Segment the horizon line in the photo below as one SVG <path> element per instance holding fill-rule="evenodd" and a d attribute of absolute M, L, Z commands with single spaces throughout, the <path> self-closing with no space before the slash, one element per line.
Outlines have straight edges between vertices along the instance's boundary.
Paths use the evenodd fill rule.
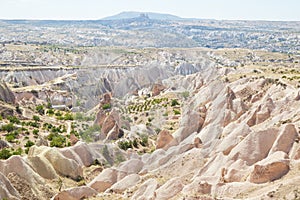
<path fill-rule="evenodd" d="M 79 19 L 73 18 L 23 18 L 4 18 L 0 17 L 0 20 L 15 21 L 20 21 L 24 20 L 31 21 L 99 21 L 104 20 L 102 21 L 108 20 L 104 18 L 113 17 L 122 13 L 128 13 L 133 12 L 138 13 L 153 14 L 172 15 L 172 16 L 180 18 L 181 19 L 175 20 L 172 21 L 189 20 L 203 20 L 224 21 L 251 21 L 280 22 L 300 22 L 300 19 L 254 19 L 244 18 L 240 19 L 226 18 L 210 18 L 202 17 L 204 18 L 192 17 L 183 17 L 172 13 L 168 13 L 149 11 L 144 11 L 146 12 L 140 11 L 130 11 L 126 10 L 128 11 L 122 11 L 115 14 L 99 18 L 77 18 Z M 122 18 L 125 19 L 131 19 L 129 18 Z"/>
<path fill-rule="evenodd" d="M 64 19 L 48 18 L 0 18 L 1 21 L 71 21 L 113 21 L 118 20 L 120 19 L 115 19 L 111 20 L 105 19 L 106 17 L 102 18 L 94 19 L 96 18 L 86 19 L 67 19 L 69 18 Z M 300 20 L 292 20 L 294 19 L 288 20 L 270 19 L 223 19 L 205 18 L 183 18 L 176 20 L 172 20 L 166 19 L 164 20 L 175 21 L 181 21 L 188 20 L 192 21 L 203 20 L 222 21 L 247 21 L 252 22 L 250 21 L 269 22 L 300 22 Z M 122 18 L 125 19 L 133 19 L 131 18 Z"/>

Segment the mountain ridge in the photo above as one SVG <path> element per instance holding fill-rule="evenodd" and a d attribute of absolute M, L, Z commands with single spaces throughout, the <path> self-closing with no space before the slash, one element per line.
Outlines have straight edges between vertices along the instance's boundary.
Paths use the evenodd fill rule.
<path fill-rule="evenodd" d="M 162 13 L 149 12 L 145 12 L 129 11 L 126 11 L 119 13 L 115 15 L 110 16 L 102 18 L 101 20 L 115 20 L 128 19 L 135 18 L 139 17 L 143 15 L 147 16 L 151 19 L 162 20 L 180 20 L 184 19 L 180 17 L 175 15 Z"/>

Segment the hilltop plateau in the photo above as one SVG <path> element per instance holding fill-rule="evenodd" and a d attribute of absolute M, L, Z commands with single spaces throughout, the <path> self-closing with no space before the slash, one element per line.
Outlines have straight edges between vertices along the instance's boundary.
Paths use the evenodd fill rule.
<path fill-rule="evenodd" d="M 174 15 L 168 14 L 157 13 L 149 12 L 142 12 L 128 11 L 126 12 L 122 12 L 116 15 L 115 15 L 108 17 L 103 18 L 102 20 L 120 20 L 136 18 L 141 17 L 141 16 L 144 17 L 157 20 L 179 20 L 183 19 L 179 17 Z"/>

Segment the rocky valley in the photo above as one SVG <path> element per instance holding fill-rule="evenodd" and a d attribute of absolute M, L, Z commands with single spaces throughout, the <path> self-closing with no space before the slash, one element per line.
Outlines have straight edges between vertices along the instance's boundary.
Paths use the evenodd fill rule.
<path fill-rule="evenodd" d="M 300 195 L 300 146 L 299 142 L 300 120 L 300 59 L 298 41 L 297 22 L 261 22 L 205 21 L 174 19 L 170 20 L 152 19 L 144 15 L 137 18 L 119 20 L 114 19 L 92 22 L 72 22 L 34 21 L 28 24 L 21 21 L 1 21 L 2 26 L 9 34 L 0 35 L 0 53 L 0 199 L 53 199 L 58 200 L 91 199 L 190 199 L 298 199 Z M 91 38 L 96 42 L 93 30 L 103 31 L 112 43 L 89 43 Z M 11 31 L 21 27 L 40 31 L 25 31 L 17 36 Z M 234 30 L 244 31 L 248 34 L 234 33 L 234 41 L 227 38 L 229 32 L 233 34 Z M 148 37 L 149 31 L 158 30 L 159 37 Z M 246 27 L 260 27 L 251 33 Z M 194 38 L 205 38 L 204 45 Z M 183 36 L 183 30 L 188 34 L 196 34 L 190 37 Z M 269 38 L 270 42 L 262 43 L 262 38 Z M 126 35 L 128 41 L 122 39 L 122 34 Z M 159 47 L 160 40 L 166 41 Z M 177 38 L 178 46 L 172 39 Z M 118 44 L 116 38 L 123 42 Z M 191 29 L 190 24 L 197 26 Z M 50 28 L 56 31 L 49 32 Z"/>

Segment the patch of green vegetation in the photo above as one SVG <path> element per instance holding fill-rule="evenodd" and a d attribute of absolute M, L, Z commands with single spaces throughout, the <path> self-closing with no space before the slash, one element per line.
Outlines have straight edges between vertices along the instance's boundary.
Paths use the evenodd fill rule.
<path fill-rule="evenodd" d="M 30 147 L 26 147 L 25 149 L 25 153 L 28 154 Z"/>
<path fill-rule="evenodd" d="M 132 142 L 133 147 L 138 148 L 138 141 L 136 137 Z"/>
<path fill-rule="evenodd" d="M 36 144 L 30 140 L 28 140 L 25 145 L 25 147 L 30 147 Z"/>
<path fill-rule="evenodd" d="M 78 98 L 76 101 L 76 105 L 77 107 L 81 106 L 82 103 L 81 102 Z"/>
<path fill-rule="evenodd" d="M 36 110 L 40 115 L 44 115 L 45 111 L 44 106 L 42 105 L 38 105 L 36 106 Z"/>
<path fill-rule="evenodd" d="M 22 114 L 22 110 L 20 108 L 18 104 L 16 107 L 16 111 L 18 114 Z"/>
<path fill-rule="evenodd" d="M 59 120 L 74 120 L 73 114 L 68 112 L 63 115 L 63 114 L 59 112 L 59 113 L 54 114 L 58 117 L 55 117 Z"/>
<path fill-rule="evenodd" d="M 5 148 L 1 150 L 0 153 L 0 159 L 8 159 L 11 155 L 12 157 L 12 154 L 9 149 Z"/>
<path fill-rule="evenodd" d="M 8 132 L 8 133 L 13 131 L 14 129 L 15 131 L 15 127 L 13 123 L 8 123 L 10 124 L 2 125 L 1 130 L 1 131 L 5 131 Z"/>
<path fill-rule="evenodd" d="M 38 135 L 39 131 L 38 129 L 35 129 L 31 132 L 35 135 Z"/>
<path fill-rule="evenodd" d="M 154 120 L 154 117 L 149 117 L 148 120 L 149 123 Z"/>
<path fill-rule="evenodd" d="M 48 99 L 47 102 L 46 108 L 51 109 L 52 105 L 50 99 Z"/>
<path fill-rule="evenodd" d="M 80 186 L 78 187 L 86 185 L 86 183 L 84 179 L 80 180 L 77 184 L 77 186 Z"/>
<path fill-rule="evenodd" d="M 0 159 L 7 159 L 12 156 L 15 155 L 21 155 L 23 152 L 22 148 L 19 147 L 18 149 L 14 150 L 10 150 L 9 148 L 5 148 L 0 151 Z"/>
<path fill-rule="evenodd" d="M 10 122 L 11 123 L 16 124 L 20 124 L 21 123 L 19 119 L 15 116 L 8 116 L 7 118 Z"/>
<path fill-rule="evenodd" d="M 111 108 L 111 104 L 109 103 L 102 105 L 102 109 L 105 110 L 110 109 Z"/>
<path fill-rule="evenodd" d="M 186 100 L 189 96 L 189 94 L 190 96 L 189 91 L 185 91 L 181 93 L 182 97 Z"/>
<path fill-rule="evenodd" d="M 50 116 L 54 115 L 55 114 L 54 109 L 50 108 L 52 109 L 48 109 L 46 113 Z"/>
<path fill-rule="evenodd" d="M 84 115 L 80 112 L 76 112 L 78 113 L 75 113 L 74 119 L 78 121 L 84 121 Z"/>
<path fill-rule="evenodd" d="M 51 136 L 50 146 L 53 147 L 57 147 L 61 148 L 66 146 L 66 137 L 65 137 L 61 135 L 56 134 L 56 136 L 55 134 L 52 138 Z"/>
<path fill-rule="evenodd" d="M 70 113 L 66 113 L 64 116 L 64 120 L 74 120 L 74 118 L 72 114 Z"/>
<path fill-rule="evenodd" d="M 14 142 L 15 138 L 16 140 L 16 135 L 12 133 L 8 134 L 5 136 L 6 141 L 10 142 Z"/>
<path fill-rule="evenodd" d="M 171 104 L 172 107 L 179 105 L 180 105 L 178 101 L 176 99 L 172 99 Z"/>
<path fill-rule="evenodd" d="M 88 128 L 88 129 L 83 131 L 79 133 L 82 139 L 87 142 L 91 142 L 94 141 L 93 137 L 95 133 L 100 132 L 101 128 L 102 127 L 98 125 L 94 125 L 89 127 Z"/>
<path fill-rule="evenodd" d="M 94 116 L 84 116 L 84 114 L 80 112 L 76 112 L 78 113 L 75 113 L 74 119 L 78 121 L 93 121 L 94 120 Z"/>
<path fill-rule="evenodd" d="M 25 124 L 28 126 L 30 126 L 35 128 L 39 128 L 40 126 L 40 124 L 36 121 L 30 121 Z"/>
<path fill-rule="evenodd" d="M 165 103 L 162 106 L 166 107 L 167 106 L 168 98 L 154 98 L 156 99 L 146 100 L 145 102 L 137 104 L 127 106 L 125 110 L 126 113 L 135 113 L 144 112 L 148 111 L 153 108 L 157 105 L 162 103 L 163 102 Z"/>
<path fill-rule="evenodd" d="M 47 123 L 44 123 L 43 125 L 43 129 L 48 131 L 52 133 L 62 133 L 66 132 L 66 127 L 65 125 L 61 125 L 57 126 Z"/>
<path fill-rule="evenodd" d="M 78 137 L 80 136 L 78 132 L 79 131 L 75 131 L 73 128 L 70 132 L 70 134 L 74 134 L 77 138 Z"/>
<path fill-rule="evenodd" d="M 140 139 L 136 138 L 132 140 L 127 140 L 119 141 L 118 144 L 119 148 L 120 148 L 126 151 L 127 149 L 132 148 L 138 148 L 139 145 L 141 145 L 145 147 L 149 146 L 148 145 L 148 136 L 146 134 L 142 134 L 140 137 Z"/>
<path fill-rule="evenodd" d="M 55 116 L 58 116 L 56 117 L 62 116 L 62 113 L 60 111 L 56 111 L 58 112 L 55 112 Z"/>
<path fill-rule="evenodd" d="M 181 114 L 179 110 L 173 110 L 174 114 L 176 115 L 180 115 Z"/>
<path fill-rule="evenodd" d="M 22 155 L 23 151 L 21 147 L 18 148 L 18 149 L 12 152 L 12 155 Z"/>
<path fill-rule="evenodd" d="M 37 122 L 38 121 L 40 121 L 40 117 L 35 115 L 33 116 L 33 120 Z"/>
<path fill-rule="evenodd" d="M 118 144 L 119 148 L 120 148 L 126 151 L 127 149 L 132 148 L 132 141 L 131 140 L 128 140 L 124 141 L 119 141 Z"/>
<path fill-rule="evenodd" d="M 141 139 L 140 144 L 145 147 L 148 145 L 148 136 L 146 134 L 142 134 L 141 137 Z"/>
<path fill-rule="evenodd" d="M 161 131 L 161 129 L 159 128 L 155 128 L 155 131 L 158 135 Z"/>

